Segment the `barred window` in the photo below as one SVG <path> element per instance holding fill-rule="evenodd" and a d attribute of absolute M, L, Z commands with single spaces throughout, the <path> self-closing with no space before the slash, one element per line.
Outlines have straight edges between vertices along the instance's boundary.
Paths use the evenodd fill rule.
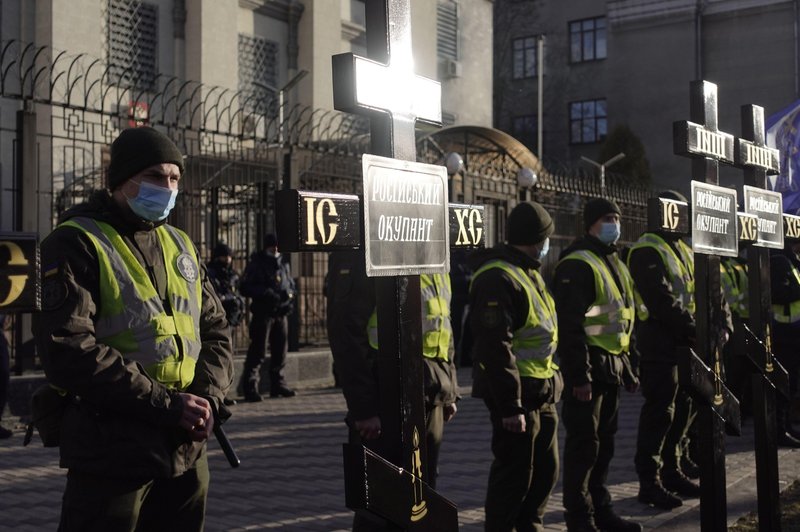
<path fill-rule="evenodd" d="M 570 142 L 574 144 L 580 144 L 595 143 L 604 140 L 607 134 L 607 112 L 605 99 L 598 99 L 596 100 L 589 100 L 570 103 Z"/>
<path fill-rule="evenodd" d="M 513 56 L 513 79 L 522 79 L 536 76 L 537 72 L 537 40 L 535 36 L 520 38 L 512 40 Z"/>
<path fill-rule="evenodd" d="M 437 4 L 437 53 L 439 58 L 459 60 L 458 33 L 458 5 L 451 0 L 441 1 Z"/>
<path fill-rule="evenodd" d="M 599 17 L 588 19 L 569 22 L 570 44 L 570 62 L 575 63 L 598 60 L 606 58 L 607 54 L 606 27 L 606 17 Z"/>
<path fill-rule="evenodd" d="M 108 0 L 107 23 L 107 54 L 110 76 L 113 81 L 123 86 L 138 90 L 155 90 L 155 82 L 157 74 L 157 38 L 158 6 L 134 0 Z"/>
<path fill-rule="evenodd" d="M 278 43 L 262 38 L 243 34 L 238 35 L 238 84 L 243 104 L 247 109 L 260 114 L 268 114 L 274 117 L 277 113 L 277 107 L 276 96 Z M 273 107 L 268 107 L 271 102 Z"/>

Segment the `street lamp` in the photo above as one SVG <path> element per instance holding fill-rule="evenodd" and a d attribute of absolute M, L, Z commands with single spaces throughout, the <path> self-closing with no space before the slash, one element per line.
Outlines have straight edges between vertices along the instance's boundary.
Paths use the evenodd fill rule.
<path fill-rule="evenodd" d="M 620 160 L 626 156 L 621 152 L 609 159 L 603 163 L 599 163 L 595 161 L 584 156 L 580 156 L 582 160 L 591 164 L 595 166 L 600 169 L 601 190 L 604 194 L 605 190 L 605 169 L 610 166 L 614 163 Z"/>
<path fill-rule="evenodd" d="M 259 87 L 278 94 L 278 103 L 279 107 L 278 112 L 278 122 L 279 126 L 278 133 L 278 137 L 279 145 L 283 146 L 284 138 L 283 130 L 284 126 L 284 94 L 298 84 L 300 80 L 306 76 L 309 72 L 303 68 L 295 74 L 292 78 L 279 89 L 266 83 L 254 80 L 252 83 Z"/>

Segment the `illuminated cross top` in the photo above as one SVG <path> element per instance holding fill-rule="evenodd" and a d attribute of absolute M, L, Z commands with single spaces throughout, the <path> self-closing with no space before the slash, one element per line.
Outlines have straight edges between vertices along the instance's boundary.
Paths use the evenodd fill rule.
<path fill-rule="evenodd" d="M 367 41 L 369 59 L 350 53 L 335 55 L 333 59 L 334 107 L 339 110 L 360 114 L 382 114 L 388 118 L 388 131 L 372 131 L 372 151 L 376 155 L 412 161 L 416 161 L 415 134 L 416 121 L 441 126 L 441 88 L 439 82 L 415 74 L 412 48 L 411 29 L 410 0 L 371 0 L 366 2 Z"/>

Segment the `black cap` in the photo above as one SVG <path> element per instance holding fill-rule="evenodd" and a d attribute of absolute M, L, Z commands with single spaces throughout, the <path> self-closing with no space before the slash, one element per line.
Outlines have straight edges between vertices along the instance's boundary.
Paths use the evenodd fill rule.
<path fill-rule="evenodd" d="M 223 243 L 219 243 L 213 248 L 211 256 L 212 259 L 220 257 L 233 256 L 232 248 Z"/>
<path fill-rule="evenodd" d="M 111 157 L 108 172 L 108 183 L 109 189 L 114 190 L 136 174 L 152 166 L 164 163 L 177 164 L 182 175 L 184 171 L 183 155 L 175 144 L 169 137 L 150 127 L 124 129 L 111 145 Z"/>
<path fill-rule="evenodd" d="M 583 214 L 584 228 L 588 230 L 598 219 L 610 213 L 615 213 L 621 216 L 621 211 L 617 203 L 612 200 L 601 198 L 593 198 L 585 204 Z"/>
<path fill-rule="evenodd" d="M 554 224 L 552 218 L 544 207 L 538 203 L 532 201 L 520 203 L 513 208 L 508 217 L 507 228 L 507 243 L 513 245 L 523 245 L 536 244 L 548 238 L 554 231 Z"/>
<path fill-rule="evenodd" d="M 263 248 L 277 247 L 278 243 L 276 236 L 272 233 L 269 233 L 265 235 L 263 242 Z"/>

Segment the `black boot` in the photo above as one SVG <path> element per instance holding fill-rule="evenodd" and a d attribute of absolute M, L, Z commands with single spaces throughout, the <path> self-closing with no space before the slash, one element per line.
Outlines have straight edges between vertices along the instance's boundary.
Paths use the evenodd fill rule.
<path fill-rule="evenodd" d="M 665 489 L 659 480 L 653 481 L 640 481 L 640 487 L 637 498 L 642 503 L 650 505 L 663 510 L 671 510 L 682 505 L 682 500 Z"/>
<path fill-rule="evenodd" d="M 690 479 L 695 480 L 699 478 L 700 474 L 700 469 L 698 465 L 686 454 L 681 456 L 680 463 L 680 470 Z"/>
<path fill-rule="evenodd" d="M 700 486 L 691 480 L 679 469 L 662 471 L 661 476 L 661 481 L 664 488 L 681 496 L 689 498 L 695 498 L 700 496 Z"/>
<path fill-rule="evenodd" d="M 598 528 L 595 525 L 594 520 L 591 515 L 576 515 L 565 512 L 564 515 L 568 532 L 600 532 Z"/>
<path fill-rule="evenodd" d="M 258 387 L 259 381 L 253 378 L 249 378 L 246 372 L 242 379 L 242 386 L 243 394 L 245 401 L 250 402 L 261 402 L 263 398 L 258 391 Z"/>
<path fill-rule="evenodd" d="M 642 532 L 642 527 L 639 523 L 629 520 L 624 519 L 615 513 L 611 507 L 596 510 L 594 518 L 596 527 L 602 532 Z"/>

